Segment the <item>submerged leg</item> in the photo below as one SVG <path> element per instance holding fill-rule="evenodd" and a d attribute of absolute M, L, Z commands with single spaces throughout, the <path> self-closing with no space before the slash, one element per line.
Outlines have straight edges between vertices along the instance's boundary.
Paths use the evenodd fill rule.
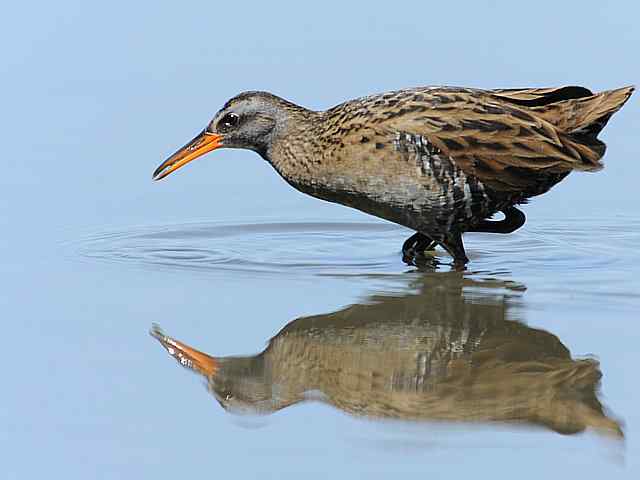
<path fill-rule="evenodd" d="M 504 234 L 511 233 L 523 226 L 526 220 L 524 213 L 515 207 L 511 206 L 501 211 L 505 214 L 505 219 L 498 221 L 482 220 L 478 225 L 466 231 L 472 232 L 495 233 L 500 233 Z"/>
<path fill-rule="evenodd" d="M 439 241 L 439 243 L 454 259 L 455 266 L 459 268 L 463 267 L 470 261 L 466 255 L 462 239 L 462 234 L 459 232 L 450 232 L 444 236 L 443 240 Z"/>
<path fill-rule="evenodd" d="M 404 243 L 402 247 L 403 261 L 409 265 L 415 265 L 415 257 L 427 250 L 434 250 L 437 243 L 429 237 L 419 232 L 417 232 L 407 239 Z"/>

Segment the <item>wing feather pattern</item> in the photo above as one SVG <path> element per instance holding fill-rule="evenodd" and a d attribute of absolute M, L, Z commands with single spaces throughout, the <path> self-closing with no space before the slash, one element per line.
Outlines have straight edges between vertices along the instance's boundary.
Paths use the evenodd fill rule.
<path fill-rule="evenodd" d="M 473 89 L 440 88 L 418 90 L 396 109 L 387 110 L 379 125 L 391 133 L 403 132 L 422 136 L 445 155 L 450 157 L 468 174 L 475 175 L 480 181 L 500 191 L 525 190 L 541 180 L 544 174 L 554 175 L 567 173 L 572 170 L 596 170 L 602 167 L 599 162 L 603 152 L 574 138 L 568 133 L 563 132 L 534 108 L 519 104 L 513 100 L 541 102 L 545 95 L 559 98 L 558 89 L 526 89 L 514 91 L 501 90 L 497 93 Z M 591 93 L 587 90 L 577 86 L 578 91 L 575 95 Z"/>

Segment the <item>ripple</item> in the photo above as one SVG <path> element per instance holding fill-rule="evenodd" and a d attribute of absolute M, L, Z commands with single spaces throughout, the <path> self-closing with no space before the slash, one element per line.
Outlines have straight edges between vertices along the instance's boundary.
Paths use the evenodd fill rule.
<path fill-rule="evenodd" d="M 288 273 L 301 272 L 314 274 L 385 273 L 398 273 L 406 270 L 400 262 L 397 253 L 388 245 L 394 245 L 407 235 L 407 231 L 394 225 L 378 223 L 298 222 L 294 223 L 210 224 L 185 224 L 150 227 L 136 227 L 120 231 L 101 232 L 81 239 L 73 245 L 76 254 L 88 259 L 191 270 L 225 270 L 272 273 Z"/>
<path fill-rule="evenodd" d="M 335 275 L 399 275 L 415 270 L 402 264 L 399 250 L 403 241 L 412 232 L 391 223 L 361 222 L 274 222 L 237 224 L 197 223 L 129 228 L 124 230 L 101 232 L 81 238 L 72 244 L 75 255 L 88 259 L 145 266 L 208 272 L 223 271 L 288 274 Z M 624 282 L 629 277 L 629 269 L 638 264 L 637 246 L 640 242 L 640 220 L 626 217 L 611 217 L 603 219 L 584 218 L 568 219 L 562 222 L 536 221 L 509 235 L 483 234 L 466 234 L 465 241 L 471 261 L 469 275 L 504 278 L 515 272 L 525 272 L 528 279 L 538 277 L 542 283 L 554 278 L 550 284 L 567 281 L 575 285 L 592 285 L 590 291 L 597 292 L 602 282 L 606 282 L 609 292 L 615 287 L 626 293 Z M 439 269 L 450 270 L 450 258 L 443 252 L 437 252 Z"/>

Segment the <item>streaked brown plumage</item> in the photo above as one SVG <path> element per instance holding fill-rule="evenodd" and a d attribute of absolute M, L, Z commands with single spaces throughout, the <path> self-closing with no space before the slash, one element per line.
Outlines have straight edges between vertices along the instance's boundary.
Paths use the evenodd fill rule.
<path fill-rule="evenodd" d="M 421 293 L 404 295 L 380 295 L 333 313 L 299 318 L 286 325 L 269 343 L 264 352 L 251 356 L 211 357 L 165 335 L 156 327 L 151 333 L 182 365 L 204 375 L 211 392 L 224 408 L 232 412 L 268 414 L 308 400 L 320 401 L 352 415 L 417 421 L 512 422 L 540 425 L 564 433 L 575 433 L 589 428 L 622 436 L 619 421 L 609 416 L 598 398 L 601 374 L 598 362 L 592 359 L 573 359 L 569 351 L 555 335 L 509 319 L 510 300 L 493 293 L 489 302 L 479 302 L 478 297 L 464 298 L 463 289 L 474 288 L 491 289 L 491 282 L 475 282 L 467 278 L 438 276 L 436 289 L 423 277 L 415 285 Z M 501 291 L 506 285 L 498 283 L 493 290 Z"/>
<path fill-rule="evenodd" d="M 440 243 L 460 266 L 468 262 L 460 236 L 465 232 L 509 233 L 524 224 L 524 215 L 514 206 L 547 191 L 573 170 L 595 171 L 599 169 L 606 145 L 596 138 L 609 119 L 633 93 L 633 86 L 594 94 L 584 87 L 483 90 L 451 87 L 423 87 L 374 95 L 349 101 L 325 111 L 310 111 L 266 92 L 245 92 L 227 102 L 201 134 L 162 164 L 153 176 L 159 179 L 206 152 L 222 147 L 252 149 L 270 162 L 284 179 L 296 189 L 321 199 L 346 205 L 399 224 L 419 232 L 403 245 L 404 259 L 410 262 L 416 253 Z M 487 221 L 498 210 L 507 215 L 503 221 Z"/>

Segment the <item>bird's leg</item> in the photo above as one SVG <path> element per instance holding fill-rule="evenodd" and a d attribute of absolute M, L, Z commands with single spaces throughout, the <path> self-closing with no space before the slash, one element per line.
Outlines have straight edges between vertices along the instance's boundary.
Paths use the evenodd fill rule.
<path fill-rule="evenodd" d="M 402 249 L 403 253 L 408 251 L 412 249 L 419 252 L 426 250 L 434 250 L 437 243 L 427 236 L 419 232 L 417 232 L 407 239 L 404 243 Z"/>
<path fill-rule="evenodd" d="M 472 232 L 495 233 L 500 233 L 504 234 L 511 233 L 523 226 L 526 220 L 524 213 L 515 207 L 511 206 L 501 211 L 505 214 L 505 219 L 498 221 L 482 220 L 480 223 L 467 231 Z"/>
<path fill-rule="evenodd" d="M 409 265 L 415 265 L 415 257 L 427 250 L 434 250 L 437 243 L 429 237 L 419 232 L 417 232 L 405 241 L 402 247 L 403 261 Z"/>
<path fill-rule="evenodd" d="M 457 269 L 463 269 L 466 264 L 470 261 L 466 255 L 462 239 L 462 234 L 459 232 L 450 232 L 444 236 L 443 240 L 438 242 L 454 259 L 454 264 Z"/>

